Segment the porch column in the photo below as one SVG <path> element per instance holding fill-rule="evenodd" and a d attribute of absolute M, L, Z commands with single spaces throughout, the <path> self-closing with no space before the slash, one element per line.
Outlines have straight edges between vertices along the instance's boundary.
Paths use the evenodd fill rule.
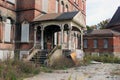
<path fill-rule="evenodd" d="M 83 30 L 81 28 L 81 50 L 83 50 Z"/>
<path fill-rule="evenodd" d="M 41 26 L 41 49 L 44 49 L 44 39 L 43 41 L 44 35 L 44 28 L 45 27 Z"/>
<path fill-rule="evenodd" d="M 71 51 L 71 36 L 72 26 L 70 24 L 69 29 L 69 48 Z"/>
<path fill-rule="evenodd" d="M 75 39 L 75 47 L 77 50 L 78 46 L 78 42 L 77 44 L 78 41 L 77 32 L 75 32 L 75 36 L 76 34 Z"/>
<path fill-rule="evenodd" d="M 34 29 L 34 48 L 36 44 L 36 38 L 37 26 L 35 26 Z"/>
<path fill-rule="evenodd" d="M 61 25 L 61 47 L 63 47 L 63 37 L 64 25 Z"/>

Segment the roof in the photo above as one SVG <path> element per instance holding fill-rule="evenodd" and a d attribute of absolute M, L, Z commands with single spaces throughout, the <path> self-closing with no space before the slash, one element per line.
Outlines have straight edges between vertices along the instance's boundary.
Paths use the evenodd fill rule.
<path fill-rule="evenodd" d="M 110 26 L 120 25 L 120 7 L 118 7 L 117 11 L 116 11 L 111 20 L 106 27 L 107 28 L 112 27 Z"/>
<path fill-rule="evenodd" d="M 76 16 L 79 11 L 73 11 L 75 12 L 71 12 L 57 13 L 52 13 L 48 14 L 40 15 L 33 20 L 34 21 L 44 21 L 57 20 L 71 20 Z"/>
<path fill-rule="evenodd" d="M 110 36 L 115 35 L 119 35 L 120 37 L 120 32 L 115 31 L 110 29 L 103 29 L 101 30 L 94 30 L 90 32 L 89 32 L 86 34 L 84 35 L 89 36 L 95 36 L 96 34 L 96 36 L 100 35 L 104 37 L 106 35 L 112 35 Z"/>

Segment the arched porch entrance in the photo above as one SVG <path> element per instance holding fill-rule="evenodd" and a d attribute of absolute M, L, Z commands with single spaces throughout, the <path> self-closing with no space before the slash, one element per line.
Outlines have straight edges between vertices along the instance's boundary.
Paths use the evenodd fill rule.
<path fill-rule="evenodd" d="M 44 29 L 44 49 L 46 49 L 50 50 L 54 48 L 58 43 L 58 38 L 56 34 L 57 32 L 61 31 L 59 26 L 55 25 L 48 25 L 50 26 L 46 26 Z"/>
<path fill-rule="evenodd" d="M 83 49 L 81 48 L 82 46 L 82 41 L 81 41 L 82 39 L 81 30 L 75 26 L 69 26 L 69 24 L 62 24 L 59 26 L 60 25 L 55 25 L 51 24 L 53 25 L 39 26 L 37 26 L 36 37 L 36 45 L 40 45 L 40 49 L 45 49 L 50 50 L 52 49 L 57 45 L 61 46 L 62 49 L 71 49 L 69 50 L 74 49 Z"/>

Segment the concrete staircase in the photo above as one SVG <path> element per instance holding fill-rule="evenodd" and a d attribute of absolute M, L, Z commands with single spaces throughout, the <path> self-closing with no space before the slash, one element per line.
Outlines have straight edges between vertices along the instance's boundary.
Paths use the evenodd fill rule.
<path fill-rule="evenodd" d="M 47 59 L 47 55 L 49 51 L 47 50 L 40 50 L 29 60 L 38 64 L 44 64 L 45 60 Z"/>

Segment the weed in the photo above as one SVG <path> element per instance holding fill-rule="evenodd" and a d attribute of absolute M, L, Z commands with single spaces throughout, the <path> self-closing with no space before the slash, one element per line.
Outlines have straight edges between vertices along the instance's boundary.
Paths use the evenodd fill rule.
<path fill-rule="evenodd" d="M 119 63 L 120 65 L 120 58 L 109 55 L 105 55 L 95 56 L 88 55 L 84 57 L 84 62 L 85 64 L 89 64 L 92 60 L 105 63 Z"/>
<path fill-rule="evenodd" d="M 52 73 L 52 69 L 47 67 L 40 67 L 40 70 L 43 72 Z"/>

